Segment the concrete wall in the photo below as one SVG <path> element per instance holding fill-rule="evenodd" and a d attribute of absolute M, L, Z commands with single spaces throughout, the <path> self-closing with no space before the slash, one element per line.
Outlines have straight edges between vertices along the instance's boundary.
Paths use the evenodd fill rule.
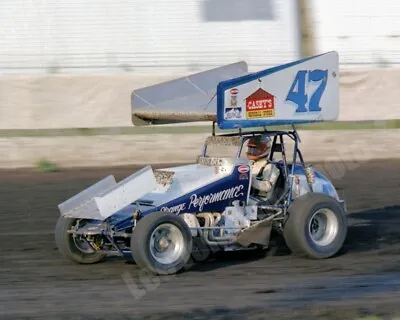
<path fill-rule="evenodd" d="M 340 53 L 341 63 L 353 65 L 385 63 L 391 65 L 400 64 L 400 39 L 399 35 L 400 27 L 400 2 L 397 0 L 387 0 L 383 1 L 371 0 L 337 0 L 333 1 L 307 0 L 305 7 L 311 19 L 312 29 L 316 52 L 322 52 L 334 49 Z"/>
<path fill-rule="evenodd" d="M 176 78 L 180 74 L 169 75 L 139 74 L 132 73 L 124 75 L 85 76 L 79 75 L 18 76 L 6 76 L 0 77 L 0 129 L 32 129 L 82 127 L 127 126 L 132 126 L 130 114 L 130 96 L 133 89 Z M 341 72 L 340 120 L 377 120 L 400 119 L 400 105 L 398 98 L 398 85 L 400 81 L 400 69 L 375 69 L 345 70 Z"/>
<path fill-rule="evenodd" d="M 12 0 L 1 0 L 0 5 L 0 74 L 8 74 L 45 73 L 52 69 L 58 72 L 78 73 L 99 72 L 122 73 L 124 69 L 155 70 L 189 70 L 194 66 L 215 66 L 245 59 L 255 66 L 264 66 L 298 58 L 297 0 L 138 0 L 134 1 L 118 0 L 52 1 Z"/>

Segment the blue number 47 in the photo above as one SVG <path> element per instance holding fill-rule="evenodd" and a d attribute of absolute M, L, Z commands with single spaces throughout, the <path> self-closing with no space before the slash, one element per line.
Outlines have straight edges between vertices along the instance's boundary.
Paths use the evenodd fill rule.
<path fill-rule="evenodd" d="M 323 70 L 317 69 L 309 71 L 307 70 L 302 70 L 298 71 L 286 97 L 286 101 L 291 101 L 297 105 L 296 113 L 311 112 L 317 112 L 322 110 L 319 104 L 323 93 L 326 87 L 327 80 L 328 70 Z M 307 82 L 320 82 L 319 86 L 316 89 L 311 95 L 310 99 L 306 92 L 306 75 L 307 77 Z M 308 109 L 306 105 L 308 101 Z M 297 85 L 297 91 L 295 90 Z"/>

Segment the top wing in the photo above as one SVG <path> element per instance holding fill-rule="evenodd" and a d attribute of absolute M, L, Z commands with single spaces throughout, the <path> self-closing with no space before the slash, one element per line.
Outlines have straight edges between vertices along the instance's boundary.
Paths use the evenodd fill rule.
<path fill-rule="evenodd" d="M 216 121 L 217 113 L 217 105 L 216 92 L 218 84 L 222 81 L 239 77 L 248 74 L 248 65 L 242 61 L 206 71 L 158 84 L 136 90 L 131 94 L 132 123 L 136 126 L 152 124 L 163 124 L 181 122 L 206 121 Z"/>
<path fill-rule="evenodd" d="M 217 122 L 220 129 L 226 129 L 258 127 L 327 121 L 337 120 L 339 113 L 339 58 L 337 52 L 333 51 L 296 61 L 230 80 L 219 82 L 217 90 Z"/>
<path fill-rule="evenodd" d="M 316 122 L 337 120 L 339 113 L 339 58 L 337 52 L 332 51 L 274 67 L 254 73 L 249 74 L 247 64 L 243 61 L 158 84 L 133 91 L 131 98 L 132 121 L 135 126 L 200 121 L 216 121 L 220 129 L 229 129 Z"/>

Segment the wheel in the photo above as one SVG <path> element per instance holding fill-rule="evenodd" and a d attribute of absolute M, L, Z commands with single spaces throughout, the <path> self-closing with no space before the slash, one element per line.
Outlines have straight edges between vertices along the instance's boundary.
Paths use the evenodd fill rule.
<path fill-rule="evenodd" d="M 57 247 L 60 252 L 64 257 L 68 258 L 76 263 L 83 264 L 93 264 L 101 261 L 105 258 L 104 254 L 97 252 L 92 248 L 83 240 L 79 237 L 73 237 L 73 235 L 67 232 L 72 226 L 76 224 L 76 219 L 72 218 L 68 218 L 60 217 L 56 225 L 55 232 L 55 239 Z"/>
<path fill-rule="evenodd" d="M 340 204 L 334 199 L 324 194 L 314 193 L 309 193 L 295 200 L 288 210 L 289 216 L 284 227 L 283 234 L 286 244 L 293 254 L 300 256 L 305 256 L 316 259 L 325 259 L 334 256 L 341 248 L 345 240 L 347 233 L 347 218 L 345 213 Z"/>
<path fill-rule="evenodd" d="M 181 270 L 189 260 L 191 254 L 193 243 L 192 236 L 189 228 L 185 221 L 180 217 L 173 214 L 162 212 L 156 212 L 148 215 L 139 220 L 132 232 L 131 243 L 131 249 L 132 255 L 136 263 L 140 268 L 148 270 L 154 274 L 163 275 L 175 274 Z"/>

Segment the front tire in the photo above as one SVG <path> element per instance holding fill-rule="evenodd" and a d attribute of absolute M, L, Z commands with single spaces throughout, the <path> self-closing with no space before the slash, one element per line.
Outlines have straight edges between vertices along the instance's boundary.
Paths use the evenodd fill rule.
<path fill-rule="evenodd" d="M 173 214 L 162 212 L 156 212 L 148 215 L 139 220 L 132 233 L 131 242 L 131 249 L 132 255 L 138 266 L 155 274 L 162 275 L 167 275 L 174 274 L 182 270 L 189 260 L 192 250 L 193 242 L 191 233 L 189 228 L 185 221 L 180 217 Z"/>
<path fill-rule="evenodd" d="M 65 257 L 71 260 L 76 263 L 81 264 L 93 264 L 104 260 L 105 255 L 94 250 L 87 244 L 77 238 L 74 238 L 73 235 L 67 232 L 74 224 L 75 226 L 77 220 L 73 218 L 66 218 L 61 216 L 58 220 L 55 230 L 55 239 L 57 247 L 61 254 Z"/>
<path fill-rule="evenodd" d="M 288 210 L 289 217 L 284 227 L 283 236 L 288 247 L 294 255 L 318 259 L 325 259 L 334 256 L 342 247 L 347 235 L 347 217 L 341 205 L 333 198 L 324 194 L 316 193 L 309 193 L 297 199 L 296 199 Z"/>

